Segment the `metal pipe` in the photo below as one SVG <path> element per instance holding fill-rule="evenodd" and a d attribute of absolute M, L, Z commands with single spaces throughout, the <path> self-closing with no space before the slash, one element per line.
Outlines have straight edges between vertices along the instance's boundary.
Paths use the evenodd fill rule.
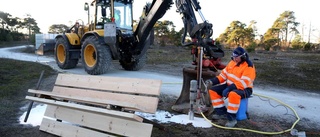
<path fill-rule="evenodd" d="M 198 89 L 201 90 L 202 73 L 202 68 L 203 54 L 203 47 L 198 46 L 198 58 L 197 69 L 198 67 L 197 72 L 197 77 L 198 85 Z"/>
<path fill-rule="evenodd" d="M 28 117 L 29 117 L 30 112 L 32 108 L 33 104 L 34 101 L 31 101 L 28 107 L 28 109 L 25 117 L 24 122 L 27 122 Z M 45 71 L 44 70 L 42 71 L 36 86 L 36 90 L 38 90 L 42 81 L 42 78 Z M 33 95 L 36 96 L 36 94 Z"/>
<path fill-rule="evenodd" d="M 190 93 L 189 97 L 190 101 L 190 107 L 188 115 L 189 115 L 189 120 L 194 120 L 194 106 L 197 96 L 197 80 L 191 80 L 190 83 Z"/>
<path fill-rule="evenodd" d="M 206 20 L 204 16 L 201 11 L 202 10 L 198 10 L 198 12 L 203 22 L 207 21 Z"/>

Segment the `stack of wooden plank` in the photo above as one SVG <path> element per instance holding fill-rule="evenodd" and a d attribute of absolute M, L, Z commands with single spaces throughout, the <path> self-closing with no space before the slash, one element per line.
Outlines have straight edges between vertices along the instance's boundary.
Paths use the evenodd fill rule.
<path fill-rule="evenodd" d="M 27 95 L 26 99 L 47 104 L 47 107 L 42 122 L 40 126 L 40 130 L 60 136 L 81 136 L 86 137 L 90 136 L 94 137 L 115 136 L 128 136 L 147 137 L 151 136 L 153 126 L 152 124 L 143 122 L 143 118 L 135 114 L 135 112 L 154 113 L 156 112 L 160 93 L 161 84 L 162 84 L 161 80 L 130 78 L 117 77 L 97 76 L 87 75 L 65 74 L 60 73 L 56 80 L 55 85 L 52 91 L 45 91 L 30 89 L 27 91 L 37 96 Z"/>

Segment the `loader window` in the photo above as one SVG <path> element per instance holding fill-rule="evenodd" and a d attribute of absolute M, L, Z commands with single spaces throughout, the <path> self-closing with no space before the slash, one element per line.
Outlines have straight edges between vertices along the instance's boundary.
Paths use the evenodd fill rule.
<path fill-rule="evenodd" d="M 102 14 L 97 14 L 97 21 L 98 23 L 96 24 L 103 24 L 107 22 L 110 22 L 111 15 L 110 17 L 111 13 L 110 15 L 110 7 L 103 7 L 106 9 L 102 10 L 103 9 L 102 6 L 98 6 L 97 8 L 99 8 L 97 10 L 102 12 L 97 12 Z M 105 13 L 102 13 L 103 10 Z M 106 17 L 103 16 L 104 14 L 105 16 Z"/>
<path fill-rule="evenodd" d="M 115 2 L 114 6 L 115 6 L 114 8 L 115 14 L 114 16 L 116 20 L 117 27 L 123 28 L 126 29 L 132 29 L 132 5 L 130 4 L 126 4 L 118 2 Z M 117 19 L 118 17 L 118 21 Z"/>
<path fill-rule="evenodd" d="M 121 14 L 120 10 L 115 9 L 115 13 L 114 17 L 115 19 L 115 23 L 118 25 L 116 26 L 120 26 L 122 24 L 121 21 Z"/>

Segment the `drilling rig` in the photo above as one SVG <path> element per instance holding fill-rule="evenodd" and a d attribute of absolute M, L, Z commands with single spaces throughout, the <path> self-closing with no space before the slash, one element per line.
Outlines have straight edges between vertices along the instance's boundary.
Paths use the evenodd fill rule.
<path fill-rule="evenodd" d="M 184 25 L 184 31 L 181 43 L 184 46 L 192 46 L 191 52 L 194 60 L 193 61 L 194 68 L 183 68 L 183 84 L 181 94 L 172 107 L 173 110 L 183 113 L 188 113 L 191 120 L 194 114 L 206 111 L 208 112 L 207 115 L 209 115 L 212 109 L 211 104 L 207 91 L 208 87 L 203 83 L 207 79 L 212 78 L 218 74 L 218 71 L 223 69 L 225 65 L 221 63 L 221 58 L 224 57 L 224 52 L 219 45 L 217 45 L 211 37 L 213 32 L 212 28 L 212 24 L 207 21 L 201 12 L 201 8 L 200 3 L 196 0 L 176 0 L 175 2 L 177 10 L 176 11 L 182 16 L 182 20 Z M 195 14 L 197 11 L 202 20 L 199 24 Z M 191 42 L 186 42 L 186 39 L 187 33 L 191 39 Z"/>

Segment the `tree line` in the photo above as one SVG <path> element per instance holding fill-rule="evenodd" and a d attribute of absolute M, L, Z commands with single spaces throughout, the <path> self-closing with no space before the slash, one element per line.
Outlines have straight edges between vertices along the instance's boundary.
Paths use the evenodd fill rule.
<path fill-rule="evenodd" d="M 263 34 L 258 34 L 256 25 L 257 23 L 254 19 L 248 25 L 238 20 L 232 21 L 222 34 L 220 34 L 218 38 L 214 39 L 218 42 L 228 48 L 239 46 L 245 47 L 249 51 L 255 50 L 257 48 L 268 50 L 275 49 L 273 50 L 282 49 L 300 49 L 309 50 L 314 49 L 317 45 L 308 42 L 304 42 L 300 33 L 297 28 L 301 24 L 297 22 L 293 11 L 284 11 L 275 20 L 272 26 Z M 0 41 L 17 41 L 22 40 L 29 37 L 29 38 L 34 40 L 34 36 L 36 33 L 40 33 L 40 29 L 37 25 L 37 21 L 30 16 L 32 15 L 28 15 L 24 18 L 12 17 L 9 13 L 1 12 L 0 10 Z M 183 28 L 177 32 L 174 27 L 176 27 L 172 21 L 165 20 L 163 21 L 157 21 L 154 28 L 155 43 L 163 46 L 168 45 L 172 45 L 181 46 L 181 37 L 183 32 Z M 64 24 L 54 24 L 49 27 L 48 33 L 64 33 L 68 28 L 71 28 Z M 134 24 L 138 23 L 134 19 Z"/>
<path fill-rule="evenodd" d="M 253 50 L 258 47 L 267 50 L 274 49 L 272 50 L 289 49 L 297 49 L 310 50 L 316 48 L 317 44 L 313 44 L 308 42 L 304 42 L 302 37 L 300 33 L 297 28 L 301 24 L 297 22 L 293 11 L 285 11 L 280 14 L 278 18 L 276 18 L 272 26 L 262 35 L 257 33 L 256 21 L 252 20 L 249 25 L 247 25 L 239 21 L 233 21 L 217 39 L 220 42 L 232 47 L 240 45 L 244 47 L 249 51 Z"/>
<path fill-rule="evenodd" d="M 182 28 L 179 32 L 175 31 L 175 27 L 176 27 L 172 21 L 165 20 L 163 21 L 157 21 L 154 26 L 153 30 L 156 44 L 158 44 L 162 46 L 167 45 L 181 45 L 180 41 L 183 30 Z M 48 33 L 55 34 L 64 33 L 66 29 L 67 30 L 71 28 L 64 24 L 54 24 L 50 26 L 49 29 Z M 137 20 L 133 20 L 133 28 L 135 29 L 137 25 L 138 21 Z"/>
<path fill-rule="evenodd" d="M 15 41 L 20 41 L 29 40 L 34 41 L 34 36 L 36 33 L 40 33 L 40 29 L 37 24 L 36 20 L 33 18 L 32 18 L 30 14 L 26 14 L 26 16 L 22 18 L 17 17 L 13 17 L 11 14 L 1 11 L 0 12 L 0 41 L 8 42 Z"/>
<path fill-rule="evenodd" d="M 312 43 L 303 41 L 302 35 L 297 28 L 300 24 L 300 23 L 296 21 L 296 18 L 293 11 L 284 11 L 275 20 L 272 26 L 263 34 L 258 34 L 256 25 L 257 23 L 254 19 L 248 25 L 238 20 L 232 21 L 222 34 L 220 34 L 218 38 L 214 40 L 222 45 L 227 48 L 233 48 L 237 46 L 245 47 L 248 51 L 252 51 L 256 49 L 269 50 L 287 50 L 291 49 L 308 50 L 314 50 L 318 48 L 318 43 Z M 170 21 L 159 21 L 154 25 L 155 35 L 161 46 L 162 45 L 181 45 L 180 41 L 183 30 L 183 28 L 177 32 L 175 30 L 175 25 Z"/>
<path fill-rule="evenodd" d="M 227 48 L 233 48 L 237 46 L 245 47 L 248 51 L 252 51 L 256 49 L 269 50 L 288 50 L 292 49 L 297 50 L 314 50 L 320 47 L 319 46 L 318 43 L 310 43 L 310 41 L 304 42 L 301 34 L 297 28 L 300 24 L 300 23 L 296 21 L 296 18 L 293 11 L 284 11 L 275 20 L 272 26 L 263 34 L 258 34 L 256 25 L 257 23 L 254 19 L 248 25 L 238 20 L 232 21 L 222 34 L 220 34 L 218 38 L 214 40 L 222 45 Z M 173 22 L 165 20 L 166 21 L 157 21 L 154 27 L 154 32 L 157 42 L 161 45 L 181 45 L 181 37 L 183 32 L 183 28 L 177 32 L 175 30 L 175 26 Z"/>

